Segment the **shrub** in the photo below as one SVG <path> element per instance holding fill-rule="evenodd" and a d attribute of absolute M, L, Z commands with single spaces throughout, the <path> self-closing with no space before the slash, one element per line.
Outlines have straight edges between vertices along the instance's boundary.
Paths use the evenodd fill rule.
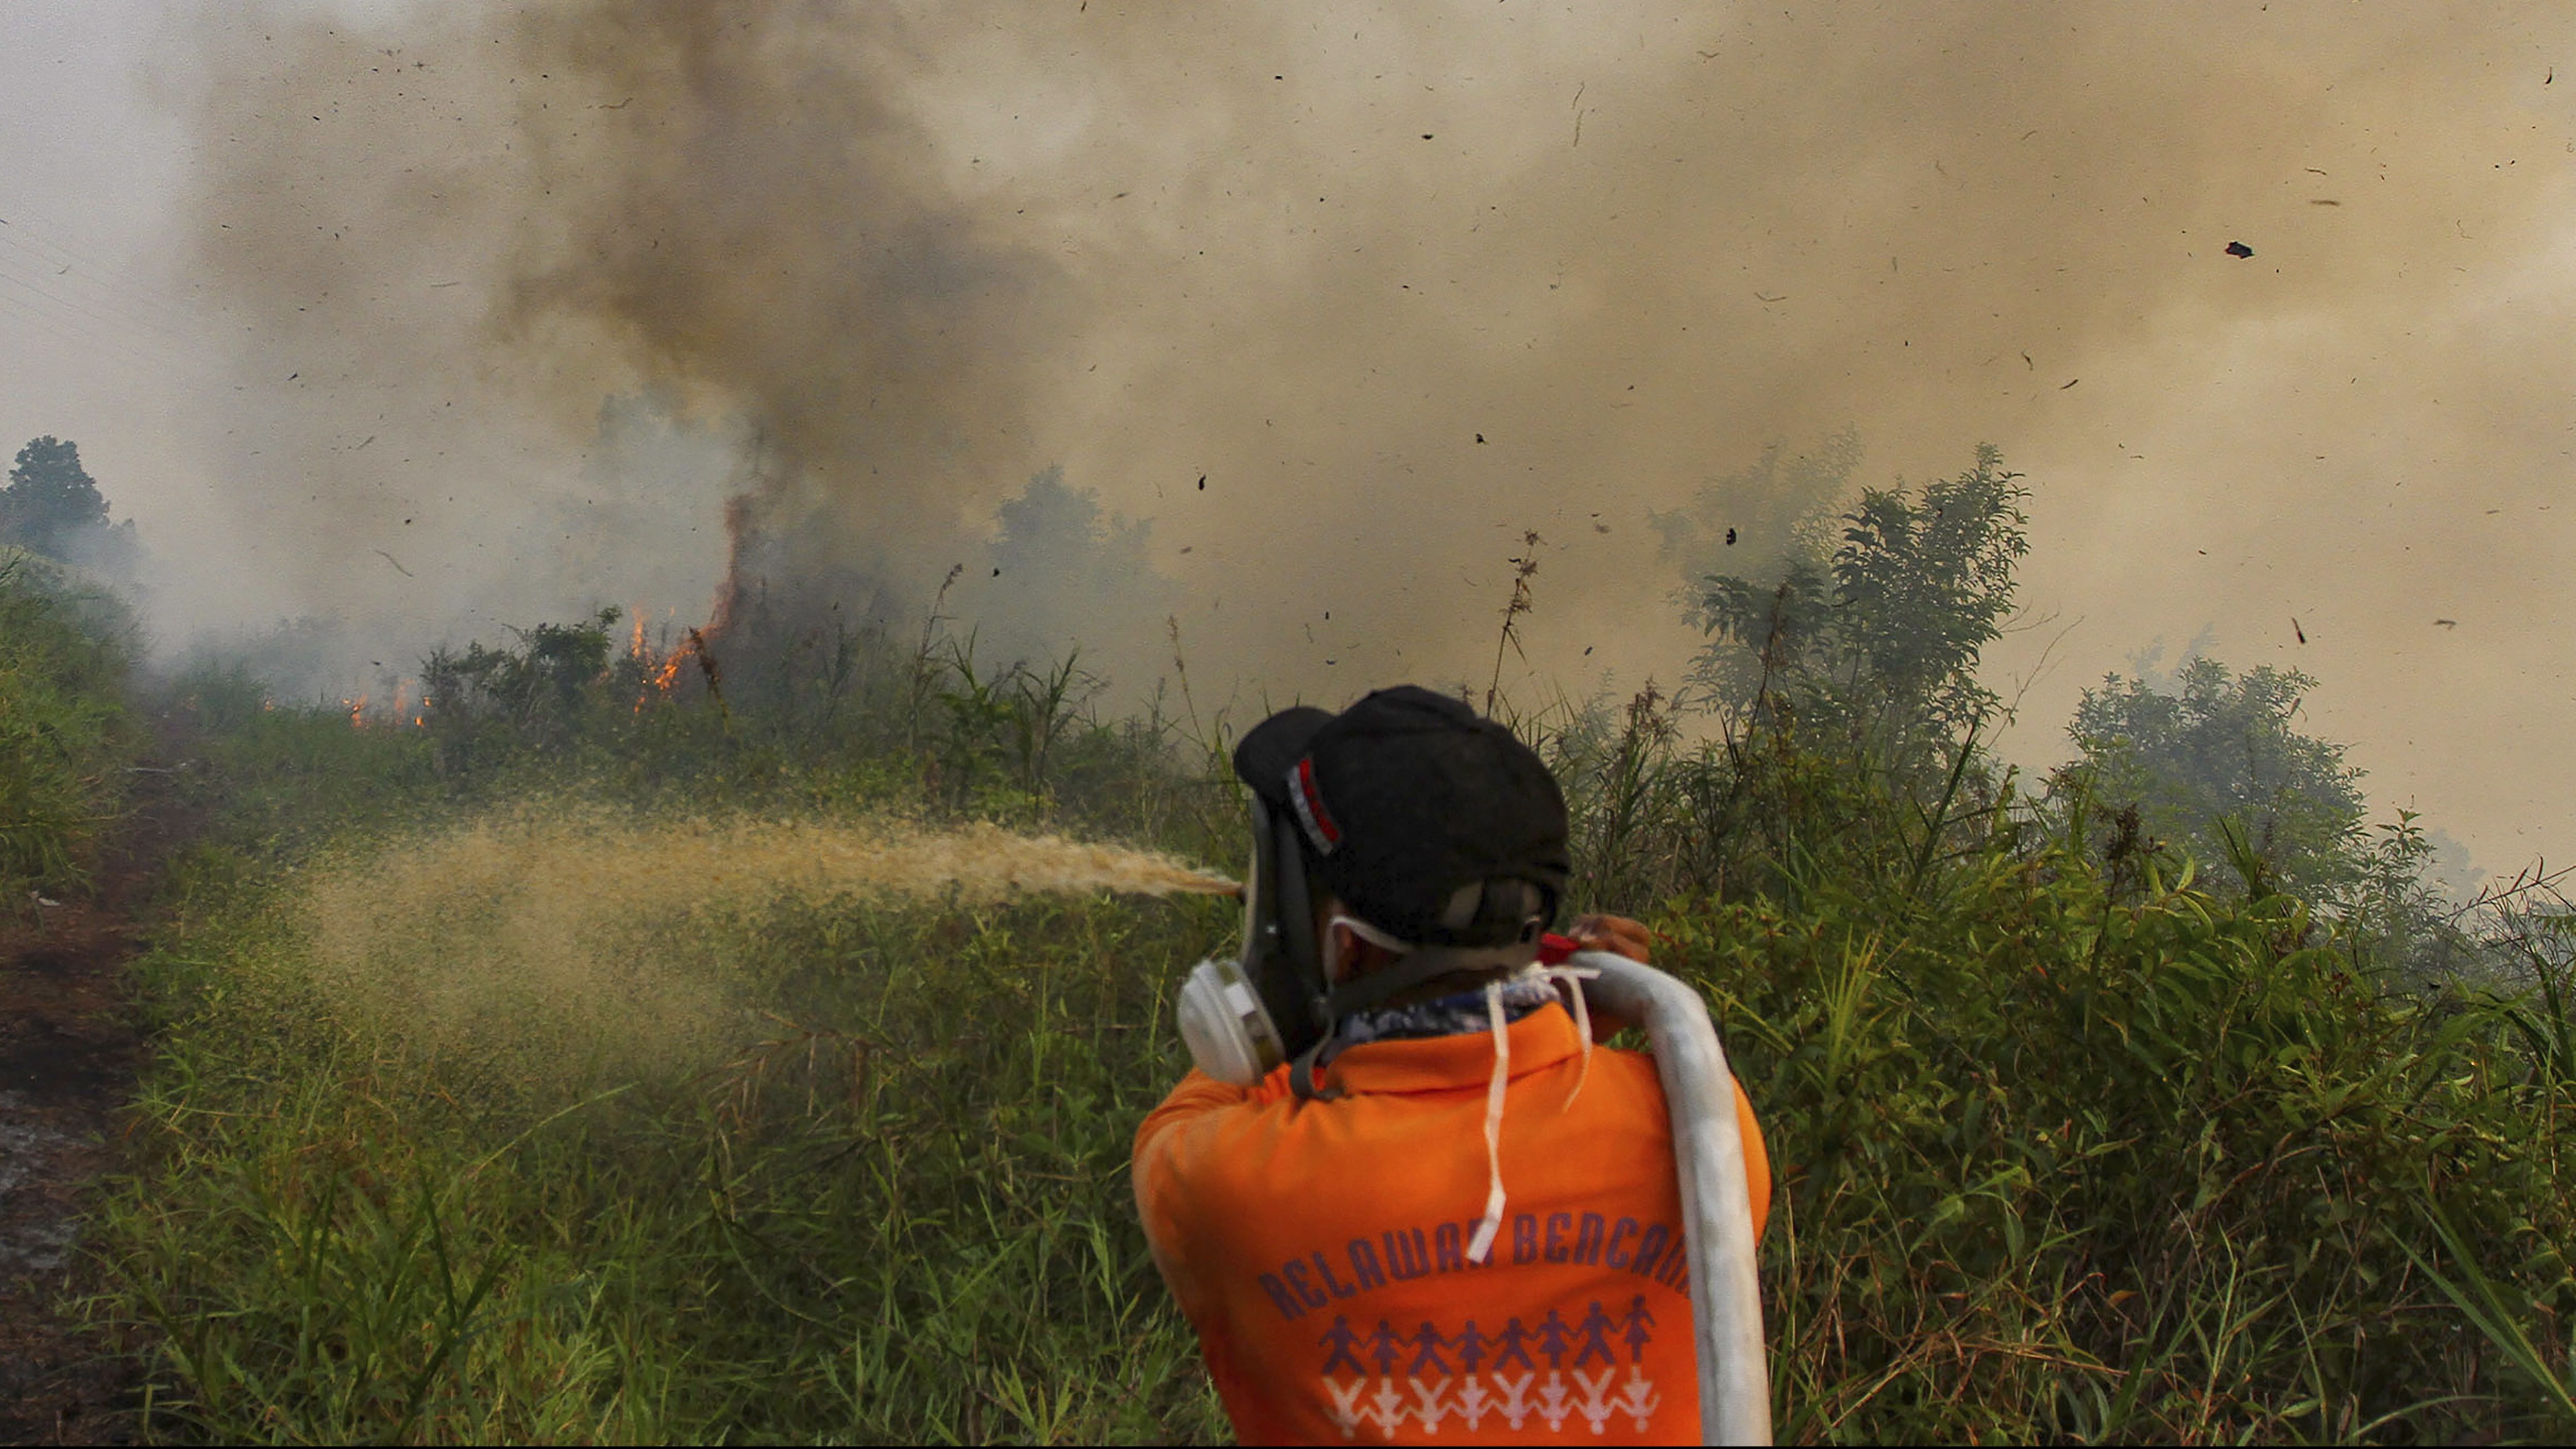
<path fill-rule="evenodd" d="M 0 549 L 0 889 L 14 910 L 34 892 L 66 893 L 86 883 L 102 826 L 115 815 L 124 794 L 126 769 L 141 747 L 142 732 L 124 697 L 132 624 L 110 596 L 83 588 L 65 572 L 29 555 Z"/>

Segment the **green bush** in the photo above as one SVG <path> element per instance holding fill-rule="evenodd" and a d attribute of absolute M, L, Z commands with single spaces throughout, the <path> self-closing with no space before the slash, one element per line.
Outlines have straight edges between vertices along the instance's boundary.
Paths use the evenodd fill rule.
<path fill-rule="evenodd" d="M 0 548 L 0 889 L 12 912 L 22 907 L 31 892 L 67 893 L 86 884 L 102 827 L 115 816 L 125 791 L 127 768 L 141 749 L 142 731 L 124 696 L 132 627 L 121 606 L 107 595 L 82 588 L 61 570 L 31 555 Z"/>
<path fill-rule="evenodd" d="M 2491 1003 L 2430 1002 L 2380 990 L 2290 898 L 2236 899 L 2156 883 L 2122 901 L 2083 853 L 1998 850 L 1946 874 L 1928 902 L 1888 899 L 1817 879 L 1795 911 L 1766 900 L 1677 906 L 1664 918 L 1682 968 L 1710 987 L 1772 1144 L 1780 1184 L 1766 1264 L 1783 1439 L 2451 1439 L 2476 1430 L 2564 1431 L 2550 1387 L 2566 1368 L 2555 1352 L 2544 1383 L 2465 1331 L 2453 1298 L 2427 1270 L 2474 1243 L 2473 1267 L 2526 1295 L 2511 1311 L 2556 1345 L 2576 1294 L 2559 1251 L 2576 1222 L 2555 1173 L 2568 1084 L 2536 1076 Z"/>

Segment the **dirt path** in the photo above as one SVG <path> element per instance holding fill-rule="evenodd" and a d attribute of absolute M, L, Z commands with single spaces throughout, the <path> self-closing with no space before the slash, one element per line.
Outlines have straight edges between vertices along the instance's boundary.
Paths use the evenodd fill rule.
<path fill-rule="evenodd" d="M 23 901 L 0 906 L 0 1444 L 91 1444 L 132 1442 L 131 1399 L 138 1377 L 130 1359 L 56 1311 L 78 1272 L 79 1207 L 92 1182 L 118 1165 L 118 1113 L 132 1093 L 141 1050 L 124 969 L 138 947 L 138 921 L 153 874 L 186 824 L 149 782 L 116 847 L 102 864 L 95 899 L 39 909 L 33 922 Z"/>

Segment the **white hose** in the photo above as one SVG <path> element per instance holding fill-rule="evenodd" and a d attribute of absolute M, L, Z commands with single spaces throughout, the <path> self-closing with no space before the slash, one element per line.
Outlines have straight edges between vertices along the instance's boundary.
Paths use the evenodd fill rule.
<path fill-rule="evenodd" d="M 1628 959 L 1603 952 L 1579 952 L 1567 964 L 1600 972 L 1583 987 L 1595 1007 L 1638 1022 L 1648 1036 L 1668 1104 L 1689 1259 L 1703 1441 L 1709 1444 L 1766 1445 L 1771 1442 L 1768 1377 L 1751 1206 L 1732 1077 L 1701 996 L 1676 978 Z"/>

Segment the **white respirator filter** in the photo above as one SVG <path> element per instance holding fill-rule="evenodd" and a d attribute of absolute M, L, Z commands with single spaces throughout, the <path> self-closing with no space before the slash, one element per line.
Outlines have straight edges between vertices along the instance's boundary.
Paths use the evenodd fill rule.
<path fill-rule="evenodd" d="M 1215 1080 L 1238 1086 L 1251 1086 L 1286 1059 L 1281 1039 L 1263 1003 L 1247 979 L 1239 961 L 1229 958 L 1210 958 L 1194 968 L 1182 986 L 1177 1003 L 1178 1027 L 1196 1068 Z"/>

